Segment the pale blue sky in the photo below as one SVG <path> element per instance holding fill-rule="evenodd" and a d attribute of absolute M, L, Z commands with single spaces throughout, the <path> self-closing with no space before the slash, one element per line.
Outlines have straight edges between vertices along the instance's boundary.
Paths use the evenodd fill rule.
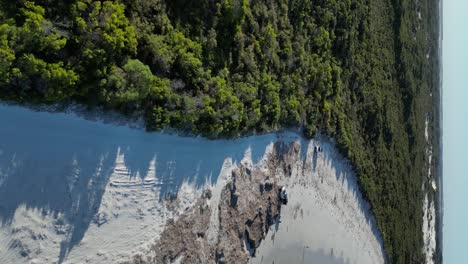
<path fill-rule="evenodd" d="M 457 263 L 468 263 L 468 81 L 468 0 L 443 0 L 444 4 L 443 11 L 443 109 L 443 120 L 444 124 L 443 133 L 443 149 L 444 202 L 444 225 L 443 234 L 444 238 L 443 251 L 444 263 L 448 264 Z"/>

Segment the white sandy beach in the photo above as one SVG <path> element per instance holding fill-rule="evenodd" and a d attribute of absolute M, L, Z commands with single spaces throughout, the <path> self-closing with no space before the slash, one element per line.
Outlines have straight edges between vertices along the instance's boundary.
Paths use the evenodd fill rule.
<path fill-rule="evenodd" d="M 234 140 L 210 140 L 157 133 L 147 133 L 142 130 L 85 120 L 72 114 L 34 112 L 20 107 L 0 105 L 0 118 L 3 122 L 0 128 L 0 200 L 0 263 L 113 263 L 124 260 L 139 252 L 144 252 L 159 236 L 168 220 L 175 220 L 193 205 L 204 189 L 211 188 L 213 193 L 212 208 L 216 207 L 216 196 L 233 165 L 242 161 L 255 166 L 262 158 L 271 144 L 279 140 L 286 142 L 300 141 L 307 159 L 298 159 L 291 178 L 281 179 L 287 187 L 290 199 L 289 204 L 283 207 L 281 221 L 276 231 L 270 231 L 258 250 L 254 263 L 261 257 L 275 259 L 279 249 L 287 249 L 291 256 L 297 257 L 295 251 L 305 245 L 304 257 L 312 256 L 316 259 L 341 259 L 346 263 L 383 263 L 383 256 L 380 241 L 366 204 L 362 201 L 351 169 L 326 139 L 307 141 L 292 132 L 255 136 Z M 320 144 L 325 150 L 314 159 L 313 144 Z M 165 198 L 178 192 L 177 200 L 168 205 Z M 208 234 L 216 232 L 217 228 L 214 222 Z"/>
<path fill-rule="evenodd" d="M 252 263 L 385 263 L 379 235 L 375 227 L 375 221 L 369 213 L 368 205 L 362 198 L 357 185 L 356 178 L 349 164 L 337 152 L 331 143 L 327 139 L 321 138 L 308 142 L 307 149 L 307 157 L 304 164 L 300 159 L 295 163 L 291 177 L 283 177 L 282 181 L 287 188 L 289 195 L 289 203 L 282 208 L 281 222 L 271 229 L 265 241 L 262 242 Z M 324 150 L 314 154 L 314 146 L 320 146 Z"/>
<path fill-rule="evenodd" d="M 426 185 L 423 184 L 423 189 L 426 193 L 424 198 L 423 207 L 423 231 L 424 246 L 423 251 L 425 255 L 425 264 L 434 264 L 434 259 L 433 257 L 436 251 L 436 216 L 435 201 L 433 196 L 429 196 L 430 188 L 433 191 L 437 191 L 437 184 L 432 174 L 432 169 L 433 147 L 430 140 L 430 131 L 429 127 L 430 123 L 430 116 L 427 112 L 425 123 L 425 137 L 426 145 L 425 149 L 427 158 L 427 174 Z"/>

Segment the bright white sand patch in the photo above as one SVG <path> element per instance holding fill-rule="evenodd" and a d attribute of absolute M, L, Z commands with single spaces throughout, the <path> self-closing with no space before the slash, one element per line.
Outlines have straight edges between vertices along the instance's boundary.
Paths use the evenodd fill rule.
<path fill-rule="evenodd" d="M 56 256 L 51 256 L 48 252 L 54 251 L 58 252 L 60 248 L 59 242 L 64 239 L 69 227 L 65 225 L 63 215 L 59 214 L 54 216 L 48 212 L 42 212 L 36 209 L 28 209 L 23 205 L 18 207 L 15 213 L 14 219 L 8 227 L 2 227 L 0 230 L 0 259 L 2 263 L 20 263 L 19 256 L 27 254 L 36 255 L 42 255 L 42 258 L 33 258 L 29 259 L 30 263 L 52 263 L 56 258 Z"/>
<path fill-rule="evenodd" d="M 211 209 L 210 224 L 208 228 L 207 235 L 209 245 L 215 245 L 218 241 L 219 219 L 218 221 L 219 207 L 218 207 L 221 197 L 221 192 L 224 187 L 227 183 L 231 181 L 232 170 L 236 167 L 235 166 L 230 158 L 225 160 L 219 177 L 217 183 L 213 185 L 209 184 L 211 192 L 211 198 L 207 202 Z"/>
<path fill-rule="evenodd" d="M 255 163 L 261 159 L 267 146 L 279 139 L 276 134 L 271 134 L 232 140 L 211 141 L 203 138 L 192 138 L 156 133 L 147 133 L 141 130 L 89 121 L 70 114 L 36 112 L 15 106 L 0 105 L 0 137 L 7 140 L 0 141 L 0 263 L 25 263 L 31 261 L 42 263 L 113 263 L 117 260 L 122 261 L 147 247 L 157 239 L 168 219 L 174 220 L 181 214 L 188 210 L 205 189 L 218 183 L 218 177 L 221 173 L 221 185 L 230 168 L 224 170 L 223 164 L 235 164 L 243 159 L 248 149 L 249 155 L 248 162 Z M 176 192 L 177 199 L 170 201 Z"/>
<path fill-rule="evenodd" d="M 158 182 L 155 172 L 156 162 L 154 158 L 150 161 L 146 177 L 142 178 L 138 173 L 132 178 L 130 171 L 125 165 L 125 155 L 118 149 L 114 169 L 106 186 L 100 206 L 84 236 L 75 249 L 67 252 L 65 263 L 79 263 L 87 261 L 94 263 L 117 263 L 147 248 L 153 239 L 157 239 L 164 228 L 166 220 L 170 218 L 174 219 L 187 207 L 191 206 L 190 202 L 195 194 L 192 187 L 182 183 L 180 194 L 181 201 L 175 211 L 168 210 L 164 202 L 159 200 L 159 188 L 156 187 Z"/>
<path fill-rule="evenodd" d="M 435 263 L 433 257 L 435 253 L 436 249 L 436 217 L 435 204 L 434 200 L 429 198 L 428 194 L 428 190 L 426 188 L 426 192 L 423 205 L 423 234 L 424 244 L 423 251 L 426 258 L 424 263 L 429 264 Z M 425 122 L 425 130 L 426 150 L 426 154 L 428 159 L 427 164 L 427 181 L 430 185 L 434 191 L 437 191 L 437 185 L 435 180 L 432 176 L 432 161 L 433 149 L 432 145 L 430 141 L 429 132 L 429 119 L 430 115 L 427 112 Z"/>
<path fill-rule="evenodd" d="M 433 256 L 435 252 L 436 246 L 436 237 L 435 228 L 436 224 L 435 221 L 436 219 L 435 206 L 433 201 L 430 202 L 427 193 L 425 196 L 423 208 L 424 213 L 423 218 L 423 224 L 424 246 L 424 252 L 426 256 L 426 260 L 425 263 L 434 263 Z"/>
<path fill-rule="evenodd" d="M 229 180 L 233 166 L 241 162 L 247 166 L 267 166 L 262 161 L 265 153 L 270 153 L 274 142 L 279 141 L 290 142 L 296 140 L 307 142 L 294 133 L 282 133 L 248 137 L 236 140 L 210 140 L 155 133 L 88 121 L 69 114 L 33 112 L 19 107 L 0 105 L 0 138 L 7 139 L 0 142 L 0 263 L 113 263 L 124 260 L 138 252 L 144 252 L 159 236 L 168 220 L 174 220 L 189 209 L 206 188 L 212 190 L 211 208 L 216 210 L 221 189 Z M 366 249 L 362 252 L 375 251 L 374 241 L 359 230 L 368 225 L 365 215 L 357 205 L 353 205 L 353 197 L 358 193 L 354 182 L 344 181 L 347 177 L 325 179 L 311 210 L 303 214 L 314 214 L 326 225 L 319 229 L 309 229 L 308 225 L 302 224 L 304 236 L 329 250 L 329 246 L 335 246 L 348 255 L 355 248 Z M 284 181 L 292 189 L 296 188 L 297 194 L 290 190 L 290 203 L 285 210 L 284 222 L 294 214 L 291 208 L 296 202 L 306 206 L 310 197 L 309 188 L 315 188 L 321 170 L 339 173 L 351 169 L 335 162 L 334 151 L 331 146 L 325 145 L 324 158 L 317 158 L 317 171 L 305 180 L 295 177 Z M 328 228 L 335 228 L 341 224 L 337 232 L 340 236 L 336 245 L 328 240 L 314 239 Z M 209 239 L 214 239 L 217 230 L 216 221 L 211 221 L 208 234 Z M 331 208 L 328 204 L 335 195 L 344 201 Z M 340 186 L 350 188 L 352 195 L 338 192 Z M 346 245 L 351 240 L 358 240 L 355 247 L 351 249 Z M 170 199 L 174 193 L 178 193 L 177 199 Z M 350 212 L 348 206 L 360 209 Z M 277 238 L 284 228 L 281 223 Z M 324 219 L 329 219 L 332 224 L 328 225 Z M 343 221 L 347 216 L 351 221 Z"/>
<path fill-rule="evenodd" d="M 381 244 L 376 231 L 374 220 L 370 215 L 368 206 L 362 199 L 352 169 L 327 140 L 315 140 L 302 147 L 307 147 L 307 157 L 304 164 L 303 159 L 298 159 L 292 169 L 292 176 L 280 179 L 287 188 L 289 203 L 282 208 L 280 223 L 272 227 L 265 240 L 261 244 L 252 263 L 312 263 L 383 263 L 384 259 Z M 319 146 L 323 148 L 323 152 L 314 153 L 314 146 Z"/>

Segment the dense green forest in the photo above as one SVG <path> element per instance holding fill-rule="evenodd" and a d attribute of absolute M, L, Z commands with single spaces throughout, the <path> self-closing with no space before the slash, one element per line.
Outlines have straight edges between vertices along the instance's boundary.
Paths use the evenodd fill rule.
<path fill-rule="evenodd" d="M 425 170 L 424 139 L 424 117 L 431 107 L 430 93 L 437 95 L 438 87 L 438 13 L 436 0 L 184 0 L 52 0 L 18 1 L 0 0 L 0 97 L 6 100 L 31 103 L 79 102 L 92 106 L 101 106 L 128 114 L 144 116 L 148 130 L 159 130 L 168 127 L 209 137 L 231 137 L 292 127 L 302 127 L 305 135 L 310 137 L 319 132 L 335 137 L 341 150 L 354 164 L 365 195 L 371 204 L 384 240 L 384 246 L 390 263 L 423 263 L 422 214 L 422 184 Z"/>

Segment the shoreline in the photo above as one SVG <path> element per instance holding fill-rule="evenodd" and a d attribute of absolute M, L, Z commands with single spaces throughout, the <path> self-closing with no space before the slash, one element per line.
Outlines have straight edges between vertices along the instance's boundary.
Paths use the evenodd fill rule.
<path fill-rule="evenodd" d="M 443 236 L 444 214 L 444 190 L 443 159 L 443 0 L 439 0 L 439 5 L 438 12 L 439 10 L 438 18 L 439 22 L 438 39 L 438 60 L 439 70 L 438 77 L 439 81 L 438 92 L 439 97 L 438 100 L 438 127 L 437 125 L 438 133 L 438 141 L 437 139 L 439 149 L 437 158 L 438 162 L 437 170 L 438 176 L 438 182 L 439 190 L 437 200 L 438 200 L 437 207 L 437 234 L 436 232 L 437 240 L 437 252 L 439 257 L 438 262 L 443 264 Z"/>
<path fill-rule="evenodd" d="M 0 131 L 3 137 L 13 139 L 0 143 L 0 200 L 5 201 L 0 211 L 2 226 L 0 230 L 0 257 L 10 263 L 23 263 L 27 261 L 45 263 L 56 261 L 58 255 L 59 261 L 102 263 L 114 262 L 146 250 L 149 246 L 166 229 L 168 221 L 176 221 L 194 207 L 196 199 L 203 195 L 203 190 L 223 181 L 222 172 L 229 157 L 231 164 L 240 164 L 247 155 L 249 163 L 256 164 L 264 157 L 265 151 L 274 142 L 295 143 L 300 144 L 312 142 L 295 133 L 276 133 L 239 139 L 214 141 L 201 138 L 191 138 L 152 133 L 85 120 L 81 117 L 73 117 L 65 113 L 58 114 L 40 113 L 17 106 L 0 105 L 0 114 L 5 124 Z M 285 162 L 284 171 L 291 170 L 281 156 L 277 162 Z M 294 154 L 303 157 L 303 150 Z M 247 185 L 256 190 L 258 185 Z M 210 238 L 212 233 L 208 232 L 206 237 Z M 332 156 L 329 161 L 334 162 Z"/>

